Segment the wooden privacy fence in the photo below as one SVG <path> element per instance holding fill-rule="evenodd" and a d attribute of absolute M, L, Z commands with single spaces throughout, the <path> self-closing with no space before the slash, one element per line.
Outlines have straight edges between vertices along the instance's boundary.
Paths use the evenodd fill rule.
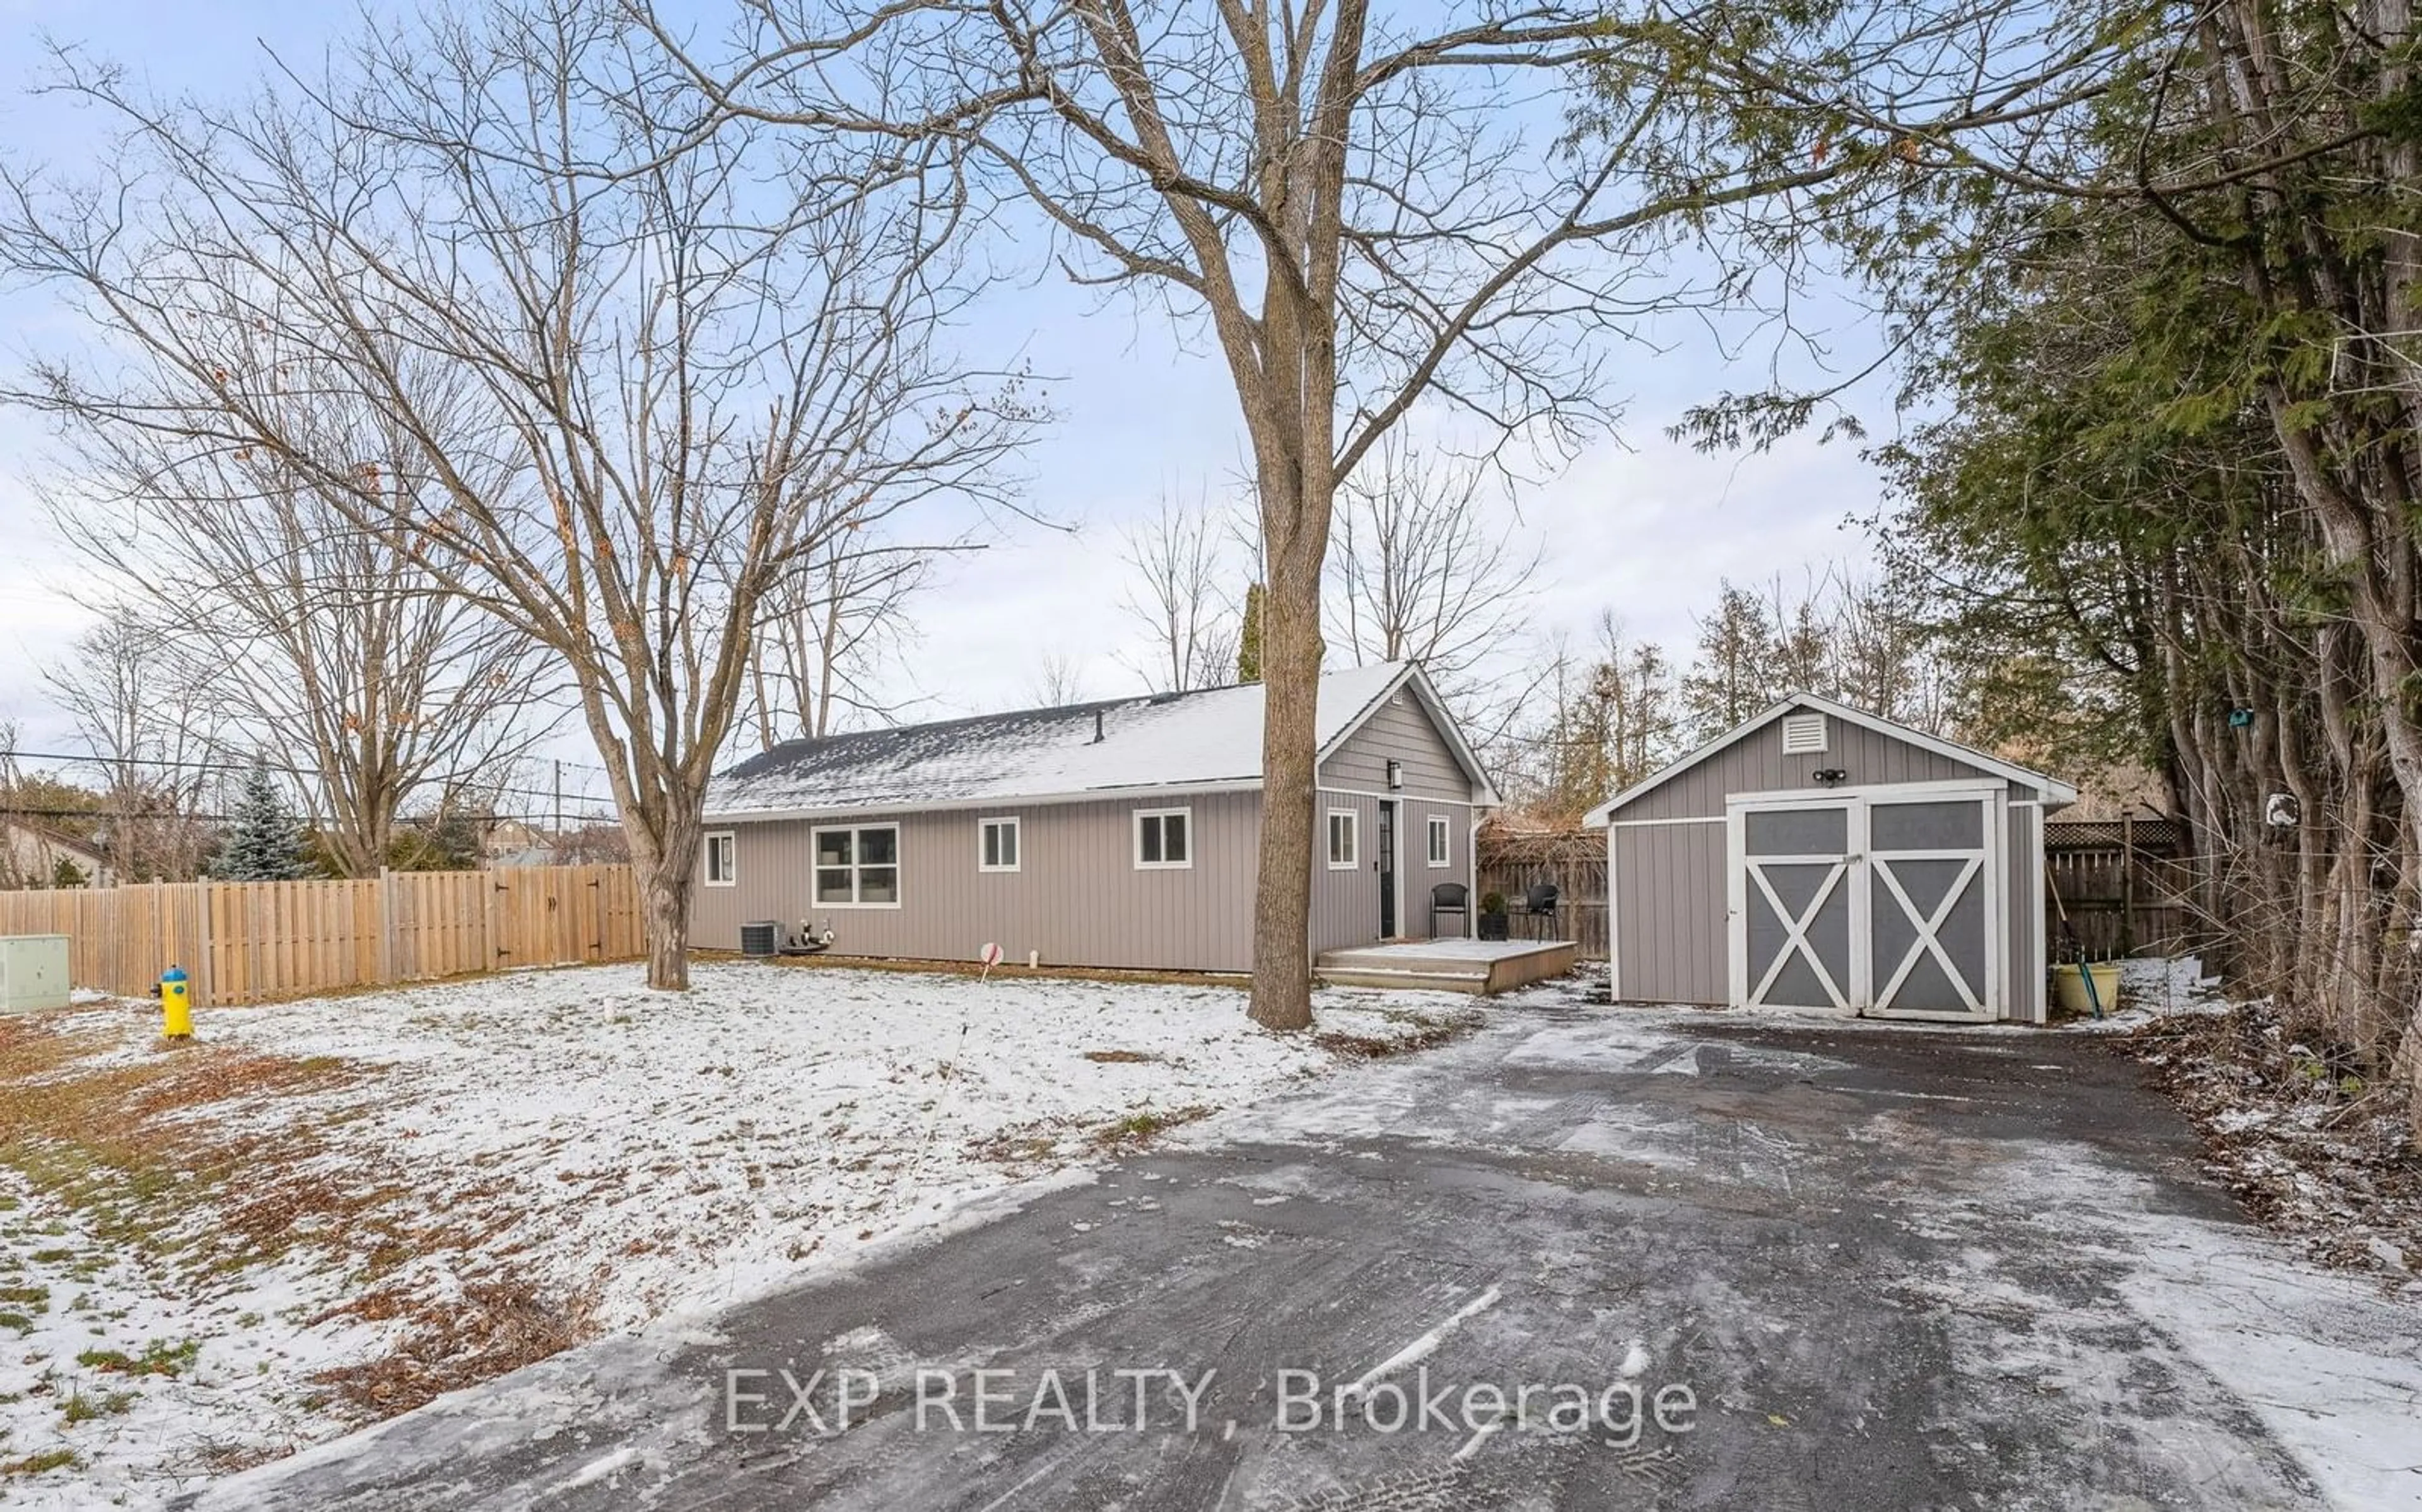
<path fill-rule="evenodd" d="M 392 873 L 359 881 L 162 883 L 94 889 L 0 892 L 0 934 L 64 934 L 70 937 L 72 984 L 131 997 L 149 994 L 161 972 L 173 963 L 188 971 L 196 1002 L 231 1004 L 345 988 L 432 979 L 492 970 L 629 959 L 644 953 L 634 875 L 627 864 L 501 868 L 477 872 Z"/>
<path fill-rule="evenodd" d="M 1471 903 L 1476 916 L 1480 898 L 1492 891 L 1503 894 L 1511 915 L 1508 931 L 1520 938 L 1534 930 L 1534 922 L 1520 914 L 1529 889 L 1537 883 L 1554 883 L 1559 890 L 1553 937 L 1575 941 L 1581 959 L 1604 960 L 1610 957 L 1606 844 L 1604 832 L 1506 833 L 1482 829 L 1475 853 L 1475 894 Z"/>
<path fill-rule="evenodd" d="M 2172 954 L 2194 943 L 2191 912 L 2179 901 L 2186 894 L 2179 823 L 2165 817 L 2131 817 L 2111 820 L 2049 820 L 2045 825 L 2045 861 L 2051 887 L 2059 898 L 2046 897 L 2046 927 L 2055 959 L 2110 959 L 2147 950 Z M 2061 932 L 2062 911 L 2068 919 L 2068 934 Z"/>

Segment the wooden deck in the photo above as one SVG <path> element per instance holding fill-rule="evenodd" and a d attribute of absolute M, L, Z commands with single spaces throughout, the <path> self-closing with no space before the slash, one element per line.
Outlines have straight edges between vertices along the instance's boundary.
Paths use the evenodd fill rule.
<path fill-rule="evenodd" d="M 1489 941 L 1452 939 L 1346 948 L 1320 955 L 1314 971 L 1321 981 L 1331 985 L 1456 991 L 1477 994 L 1492 994 L 1568 973 L 1576 965 L 1579 944 L 1569 941 Z"/>

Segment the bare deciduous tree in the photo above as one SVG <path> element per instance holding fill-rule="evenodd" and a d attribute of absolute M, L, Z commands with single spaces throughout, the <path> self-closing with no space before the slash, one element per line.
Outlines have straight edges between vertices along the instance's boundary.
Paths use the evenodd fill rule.
<path fill-rule="evenodd" d="M 1538 574 L 1540 553 L 1517 544 L 1510 512 L 1501 525 L 1491 525 L 1483 468 L 1469 461 L 1429 454 L 1400 437 L 1391 436 L 1340 490 L 1331 570 L 1334 581 L 1329 616 L 1345 649 L 1358 662 L 1418 660 L 1450 696 L 1462 690 L 1470 673 L 1520 628 L 1523 599 Z"/>
<path fill-rule="evenodd" d="M 1045 652 L 1029 686 L 1029 697 L 1036 706 L 1048 708 L 1064 707 L 1086 701 L 1086 694 L 1081 669 L 1074 657 L 1060 648 Z"/>
<path fill-rule="evenodd" d="M 875 678 L 901 652 L 910 633 L 906 603 L 929 580 L 934 556 L 929 549 L 886 547 L 865 540 L 862 529 L 851 528 L 829 536 L 768 594 L 751 653 L 748 695 L 741 715 L 744 730 L 762 751 L 786 740 L 833 734 L 837 722 L 890 716 L 897 705 L 881 692 Z"/>
<path fill-rule="evenodd" d="M 18 272 L 58 284 L 127 358 L 121 369 L 47 362 L 20 397 L 86 424 L 148 429 L 201 453 L 256 448 L 321 490 L 355 528 L 395 542 L 441 584 L 557 653 L 606 771 L 638 876 L 653 987 L 685 988 L 688 906 L 708 778 L 735 725 L 768 595 L 835 538 L 940 498 L 999 498 L 999 468 L 1035 417 L 1014 382 L 974 374 L 937 347 L 936 333 L 967 294 L 947 247 L 955 210 L 927 198 L 917 163 L 876 166 L 739 127 L 696 136 L 694 98 L 612 11 L 569 0 L 535 1 L 370 35 L 322 84 L 271 92 L 236 110 L 155 105 L 69 56 L 64 86 L 127 126 L 101 191 L 55 194 L 11 176 L 0 253 Z M 410 444 L 403 465 L 331 451 L 322 431 L 298 429 L 279 395 L 296 389 L 343 396 Z"/>
<path fill-rule="evenodd" d="M 327 861 L 344 876 L 373 876 L 386 863 L 398 815 L 424 784 L 447 789 L 515 755 L 546 732 L 546 677 L 537 647 L 517 631 L 450 593 L 395 538 L 360 529 L 326 495 L 323 478 L 291 475 L 265 448 L 194 453 L 181 439 L 74 414 L 66 432 L 73 475 L 49 492 L 53 520 L 112 591 L 148 602 L 163 644 L 192 668 L 223 724 L 289 761 L 310 763 L 304 792 Z M 294 434 L 327 430 L 326 454 L 382 459 L 388 472 L 403 466 L 411 445 L 324 395 L 275 395 Z"/>
<path fill-rule="evenodd" d="M 173 637 L 131 610 L 118 607 L 76 639 L 66 659 L 44 669 L 44 679 L 88 756 L 102 796 L 96 839 L 123 881 L 184 881 L 198 876 L 211 850 L 211 836 L 203 817 L 213 794 L 210 770 L 220 732 L 201 666 L 180 652 Z"/>
<path fill-rule="evenodd" d="M 1238 620 L 1232 591 L 1228 529 L 1220 513 L 1204 501 L 1189 507 L 1165 497 L 1156 514 L 1130 525 L 1123 534 L 1122 559 L 1131 570 L 1125 608 L 1150 635 L 1148 653 L 1130 664 L 1155 692 L 1183 692 L 1236 681 Z"/>

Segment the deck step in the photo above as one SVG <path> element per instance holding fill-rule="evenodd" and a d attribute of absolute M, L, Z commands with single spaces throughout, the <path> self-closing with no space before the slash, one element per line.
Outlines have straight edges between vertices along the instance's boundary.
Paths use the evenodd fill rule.
<path fill-rule="evenodd" d="M 1490 974 L 1486 970 L 1447 972 L 1435 970 L 1414 971 L 1349 965 L 1318 967 L 1316 977 L 1326 985 L 1382 989 L 1452 991 L 1476 995 L 1486 990 Z"/>

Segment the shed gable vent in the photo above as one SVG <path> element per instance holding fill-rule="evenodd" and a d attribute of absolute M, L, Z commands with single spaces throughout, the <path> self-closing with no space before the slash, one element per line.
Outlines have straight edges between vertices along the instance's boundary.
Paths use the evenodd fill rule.
<path fill-rule="evenodd" d="M 1805 712 L 1786 716 L 1783 722 L 1783 748 L 1785 755 L 1820 754 L 1827 750 L 1826 718 L 1820 713 Z"/>

